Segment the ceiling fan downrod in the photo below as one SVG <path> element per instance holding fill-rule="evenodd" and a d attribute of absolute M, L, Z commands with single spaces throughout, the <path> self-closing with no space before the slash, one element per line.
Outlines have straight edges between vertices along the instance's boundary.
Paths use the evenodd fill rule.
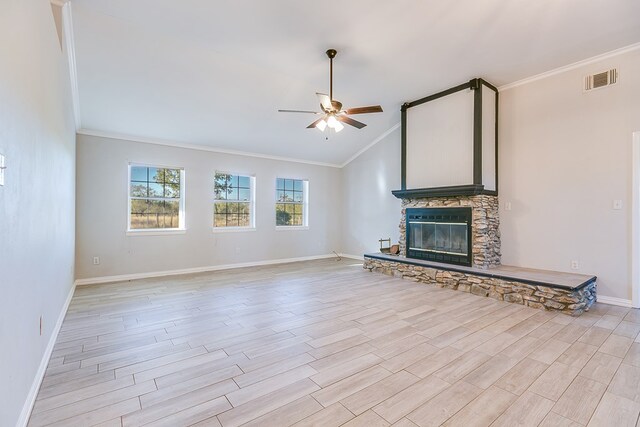
<path fill-rule="evenodd" d="M 330 49 L 326 51 L 326 53 L 330 60 L 330 93 L 329 97 L 331 102 L 333 101 L 333 59 L 336 56 L 337 52 L 335 49 Z"/>

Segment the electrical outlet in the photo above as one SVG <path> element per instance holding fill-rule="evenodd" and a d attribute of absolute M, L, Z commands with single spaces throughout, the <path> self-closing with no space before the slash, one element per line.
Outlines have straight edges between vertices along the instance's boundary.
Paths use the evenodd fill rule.
<path fill-rule="evenodd" d="M 241 250 L 240 247 L 236 247 L 235 249 L 235 253 L 238 254 L 242 251 Z"/>
<path fill-rule="evenodd" d="M 579 269 L 579 262 L 576 260 L 572 260 L 571 263 L 571 269 L 575 270 Z"/>
<path fill-rule="evenodd" d="M 613 200 L 612 207 L 612 209 L 617 210 L 621 210 L 623 206 L 622 200 Z"/>
<path fill-rule="evenodd" d="M 505 202 L 504 207 L 505 211 L 511 211 L 512 209 L 512 207 L 511 202 Z"/>
<path fill-rule="evenodd" d="M 100 258 L 98 256 L 94 256 L 93 259 L 93 265 L 99 265 L 100 263 Z"/>

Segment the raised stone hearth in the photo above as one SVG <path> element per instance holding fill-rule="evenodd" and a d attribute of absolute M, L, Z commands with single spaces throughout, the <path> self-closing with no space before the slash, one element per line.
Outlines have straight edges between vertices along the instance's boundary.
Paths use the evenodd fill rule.
<path fill-rule="evenodd" d="M 380 254 L 365 254 L 363 267 L 368 270 L 423 283 L 434 285 L 438 287 L 462 291 L 503 301 L 520 304 L 539 309 L 558 311 L 575 316 L 587 311 L 596 300 L 596 276 L 591 276 L 552 272 L 503 266 L 487 269 L 454 266 Z"/>
<path fill-rule="evenodd" d="M 472 266 L 479 268 L 487 268 L 499 265 L 501 257 L 500 246 L 499 217 L 498 213 L 499 205 L 497 196 L 487 195 L 475 195 L 471 196 L 459 196 L 416 198 L 402 198 L 402 212 L 400 226 L 400 254 L 406 257 L 406 208 L 454 207 L 472 207 Z"/>

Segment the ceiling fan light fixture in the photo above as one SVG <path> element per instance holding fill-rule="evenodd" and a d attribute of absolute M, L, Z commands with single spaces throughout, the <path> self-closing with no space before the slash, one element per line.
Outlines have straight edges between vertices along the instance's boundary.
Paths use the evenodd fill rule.
<path fill-rule="evenodd" d="M 315 128 L 322 132 L 327 128 L 332 129 L 336 132 L 340 132 L 344 127 L 344 123 L 359 129 L 361 129 L 367 125 L 349 117 L 349 115 L 356 114 L 378 113 L 383 111 L 380 105 L 350 108 L 343 110 L 343 106 L 340 101 L 333 99 L 333 60 L 337 53 L 335 49 L 330 49 L 325 52 L 330 60 L 329 86 L 330 88 L 328 95 L 320 92 L 316 92 L 320 105 L 321 112 L 304 110 L 278 110 L 279 112 L 296 113 L 305 113 L 321 115 L 321 118 L 316 120 L 307 126 L 308 129 Z"/>
<path fill-rule="evenodd" d="M 324 131 L 327 126 L 327 122 L 323 119 L 318 122 L 315 127 L 322 132 Z"/>

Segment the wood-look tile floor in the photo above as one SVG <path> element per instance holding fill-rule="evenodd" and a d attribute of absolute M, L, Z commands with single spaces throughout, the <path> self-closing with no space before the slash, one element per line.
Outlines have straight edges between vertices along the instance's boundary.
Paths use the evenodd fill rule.
<path fill-rule="evenodd" d="M 81 287 L 77 288 L 57 341 L 29 423 L 33 426 L 192 426 L 413 426 L 636 426 L 640 410 L 640 311 L 598 304 L 578 319 L 363 271 L 359 262 L 328 260 Z"/>

